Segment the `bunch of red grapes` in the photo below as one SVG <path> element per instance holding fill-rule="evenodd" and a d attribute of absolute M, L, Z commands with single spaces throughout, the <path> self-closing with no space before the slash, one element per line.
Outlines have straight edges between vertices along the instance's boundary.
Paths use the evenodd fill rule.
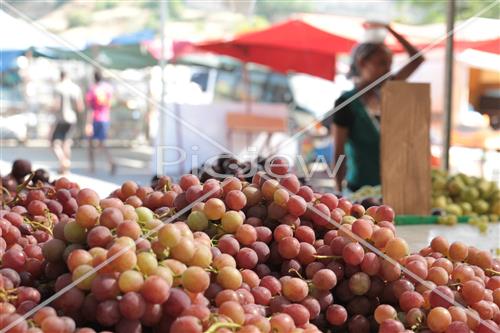
<path fill-rule="evenodd" d="M 154 188 L 128 181 L 106 198 L 100 198 L 93 189 L 83 189 L 63 177 L 51 184 L 39 182 L 35 185 L 3 190 L 0 214 L 0 332 L 19 333 L 81 333 L 104 332 L 131 333 L 149 332 L 168 333 L 268 333 L 367 332 L 396 333 L 400 332 L 491 333 L 500 331 L 500 262 L 489 253 L 459 242 L 449 244 L 443 236 L 434 238 L 429 247 L 411 255 L 407 242 L 396 235 L 393 210 L 385 205 L 366 208 L 329 193 L 315 193 L 309 186 L 303 186 L 281 161 L 273 161 L 269 175 L 259 171 L 249 183 L 232 176 L 223 180 L 209 179 L 202 183 L 196 175 L 183 175 L 175 185 L 168 176 L 159 178 Z"/>

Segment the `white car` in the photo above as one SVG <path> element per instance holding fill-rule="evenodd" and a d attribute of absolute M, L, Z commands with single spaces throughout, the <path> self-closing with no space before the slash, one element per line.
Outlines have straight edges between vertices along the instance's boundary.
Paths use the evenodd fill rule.
<path fill-rule="evenodd" d="M 28 130 L 29 126 L 36 123 L 36 117 L 34 114 L 23 111 L 24 107 L 24 103 L 10 103 L 6 101 L 0 101 L 1 116 L 2 120 L 0 123 L 0 140 L 7 140 L 12 139 L 21 142 L 25 142 L 28 138 Z"/>

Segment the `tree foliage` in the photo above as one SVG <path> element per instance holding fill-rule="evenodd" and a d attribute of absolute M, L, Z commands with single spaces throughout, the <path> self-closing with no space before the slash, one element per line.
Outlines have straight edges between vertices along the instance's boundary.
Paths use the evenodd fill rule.
<path fill-rule="evenodd" d="M 262 16 L 272 21 L 289 16 L 290 14 L 304 12 L 310 12 L 314 9 L 311 3 L 307 1 L 301 0 L 256 0 L 255 7 L 255 14 Z"/>
<path fill-rule="evenodd" d="M 184 4 L 182 0 L 170 0 L 167 2 L 168 8 L 168 13 L 169 17 L 176 19 L 181 17 L 184 6 Z M 143 7 L 152 9 L 157 13 L 160 8 L 160 4 L 158 0 L 148 0 L 140 3 Z M 159 18 L 159 13 L 158 16 Z"/>
<path fill-rule="evenodd" d="M 447 1 L 441 0 L 437 1 L 417 0 L 405 0 L 398 2 L 399 10 L 401 13 L 399 20 L 405 22 L 415 24 L 438 23 L 446 21 L 446 11 Z M 497 1 L 487 0 L 456 0 L 456 20 L 465 20 L 478 15 L 480 13 L 479 17 L 492 18 L 500 18 L 500 5 Z M 498 3 L 489 9 L 483 12 L 482 11 L 496 1 Z"/>

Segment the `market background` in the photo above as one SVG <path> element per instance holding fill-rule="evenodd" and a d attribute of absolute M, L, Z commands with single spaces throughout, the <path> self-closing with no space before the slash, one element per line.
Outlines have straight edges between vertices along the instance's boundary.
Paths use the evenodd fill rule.
<path fill-rule="evenodd" d="M 0 0 L 0 333 L 160 333 L 266 333 L 402 333 L 500 333 L 500 0 L 385 0 L 381 1 L 291 0 Z M 349 168 L 353 159 L 364 183 L 379 184 L 346 191 L 357 185 L 351 174 L 344 181 L 335 175 L 344 156 L 338 154 L 347 133 Z M 366 55 L 351 56 L 358 43 L 384 43 L 394 56 L 391 70 L 379 44 Z M 352 126 L 331 126 L 331 114 L 351 102 Z M 54 139 L 76 119 L 71 157 Z M 106 150 L 91 150 L 89 119 L 93 120 L 93 139 L 105 137 Z M 99 125 L 103 126 L 111 103 L 110 132 L 99 136 Z M 89 105 L 83 111 L 76 102 L 79 87 Z M 407 61 L 417 61 L 409 81 L 396 80 L 412 69 Z M 338 104 L 356 81 L 357 94 Z M 352 60 L 361 74 L 351 79 Z"/>
<path fill-rule="evenodd" d="M 161 140 L 178 145 L 205 145 L 212 155 L 221 152 L 178 123 L 167 118 L 165 127 L 160 125 L 161 83 L 161 31 L 160 4 L 155 1 L 128 2 L 112 1 L 7 1 L 1 5 L 1 31 L 13 31 L 2 39 L 1 94 L 1 138 L 0 169 L 3 175 L 9 172 L 11 163 L 16 159 L 29 157 L 35 168 L 44 168 L 56 176 L 57 164 L 49 145 L 50 132 L 54 119 L 51 109 L 53 87 L 62 68 L 85 91 L 90 84 L 93 68 L 82 56 L 91 59 L 111 72 L 104 77 L 115 87 L 109 145 L 118 165 L 117 173 L 110 176 L 104 160 L 99 160 L 96 174 L 88 173 L 86 143 L 83 133 L 83 116 L 79 119 L 70 178 L 106 194 L 128 178 L 147 185 L 156 170 L 157 145 Z M 368 20 L 389 22 L 412 42 L 422 46 L 445 33 L 445 1 L 423 6 L 420 1 L 392 1 L 365 3 L 288 1 L 286 6 L 277 2 L 255 1 L 177 1 L 167 2 L 163 34 L 165 46 L 164 105 L 197 128 L 215 128 L 222 134 L 226 125 L 221 110 L 227 108 L 245 110 L 251 102 L 253 111 L 273 105 L 277 114 L 287 119 L 288 128 L 281 139 L 300 129 L 330 110 L 341 92 L 351 87 L 346 75 L 349 65 L 349 52 L 339 53 L 335 61 L 336 75 L 329 80 L 299 73 L 278 73 L 264 66 L 249 64 L 245 66 L 235 58 L 200 52 L 191 52 L 192 46 L 208 41 L 228 39 L 241 34 L 264 29 L 288 20 L 297 20 L 336 35 L 358 41 L 367 37 L 362 24 Z M 499 105 L 500 93 L 498 7 L 493 7 L 456 35 L 457 45 L 455 49 L 450 160 L 450 172 L 482 177 L 500 184 L 500 164 Z M 431 83 L 432 116 L 430 137 L 433 166 L 438 167 L 443 163 L 445 90 L 444 85 L 445 49 L 442 43 L 425 54 L 426 61 L 411 78 L 411 82 Z M 331 162 L 332 143 L 325 127 L 316 126 L 290 145 L 289 153 L 302 155 L 311 167 L 319 155 Z M 490 3 L 486 1 L 457 3 L 456 24 L 462 23 Z M 248 145 L 262 147 L 266 142 L 261 134 L 253 136 L 251 142 L 243 135 L 237 135 L 231 143 L 239 153 Z M 333 187 L 332 181 L 326 173 L 317 172 L 311 181 L 323 188 Z M 178 176 L 197 166 L 187 162 L 167 170 L 170 175 Z M 487 238 L 494 243 L 498 241 L 498 227 Z M 396 54 L 395 66 L 403 62 L 406 55 Z M 420 238 L 429 238 L 434 231 L 422 231 Z M 475 47 L 481 40 L 490 43 L 487 47 Z M 167 129 L 164 139 L 160 134 L 162 128 Z M 459 229 L 457 236 L 470 231 Z M 248 82 L 243 78 L 248 69 Z"/>

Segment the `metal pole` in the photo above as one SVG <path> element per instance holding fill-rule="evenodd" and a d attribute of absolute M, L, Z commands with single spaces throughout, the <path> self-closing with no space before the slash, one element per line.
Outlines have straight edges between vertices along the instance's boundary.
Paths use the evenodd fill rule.
<path fill-rule="evenodd" d="M 443 166 L 446 171 L 448 171 L 450 166 L 449 163 L 449 155 L 451 138 L 452 120 L 452 98 L 453 96 L 452 91 L 454 56 L 453 58 L 454 48 L 453 34 L 449 32 L 454 30 L 455 12 L 455 0 L 447 0 L 447 19 L 446 30 L 449 35 L 446 40 L 445 67 L 445 73 L 444 101 L 443 110 L 445 114 L 444 129 L 444 145 Z"/>
<path fill-rule="evenodd" d="M 160 29 L 161 55 L 159 60 L 159 64 L 161 69 L 161 85 L 159 119 L 159 126 L 158 134 L 160 137 L 159 144 L 162 150 L 165 145 L 166 138 L 163 130 L 165 126 L 165 115 L 164 111 L 165 105 L 165 80 L 164 73 L 166 61 L 165 56 L 165 30 L 166 12 L 167 10 L 166 5 L 166 1 L 162 0 L 160 3 L 160 21 L 161 19 Z"/>
<path fill-rule="evenodd" d="M 248 11 L 248 15 L 250 19 L 253 19 L 254 11 L 255 13 L 256 0 L 251 0 L 251 1 L 249 5 Z"/>
<path fill-rule="evenodd" d="M 250 114 L 251 112 L 252 105 L 251 90 L 251 85 L 247 62 L 243 62 L 242 65 L 242 70 L 244 83 L 246 87 L 246 113 Z M 248 11 L 248 19 L 251 23 L 253 21 L 254 17 L 255 6 L 256 0 L 252 0 L 249 4 Z"/>
<path fill-rule="evenodd" d="M 242 62 L 242 71 L 244 84 L 246 89 L 245 108 L 245 114 L 252 114 L 252 104 L 251 85 L 247 62 Z M 249 5 L 248 10 L 248 17 L 250 22 L 253 20 L 256 0 L 252 0 Z M 247 131 L 246 136 L 246 147 L 248 148 L 251 142 L 252 138 L 252 133 Z"/>

